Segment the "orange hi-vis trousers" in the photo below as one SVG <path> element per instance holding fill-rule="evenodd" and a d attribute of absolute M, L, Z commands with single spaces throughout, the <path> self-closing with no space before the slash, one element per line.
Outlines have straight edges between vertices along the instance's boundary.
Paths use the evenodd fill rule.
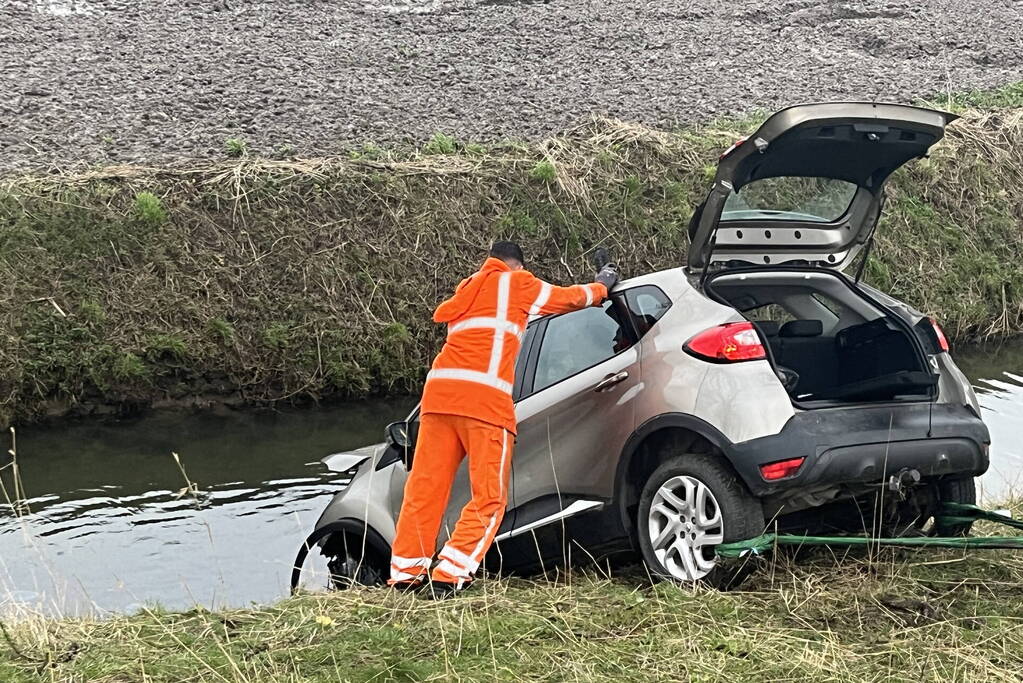
<path fill-rule="evenodd" d="M 460 588 L 471 579 L 494 539 L 506 510 L 508 481 L 514 440 L 514 435 L 504 428 L 473 418 L 455 415 L 430 413 L 422 415 L 412 469 L 407 482 L 392 549 L 390 583 L 424 580 L 431 566 L 441 522 L 448 503 L 452 484 L 462 459 L 468 454 L 472 497 L 463 509 L 451 536 L 439 553 L 432 574 L 432 580 L 450 583 Z"/>

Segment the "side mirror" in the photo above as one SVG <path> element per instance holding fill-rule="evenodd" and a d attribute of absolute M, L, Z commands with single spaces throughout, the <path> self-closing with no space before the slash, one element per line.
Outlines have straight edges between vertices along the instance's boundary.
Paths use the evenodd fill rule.
<path fill-rule="evenodd" d="M 409 430 L 409 424 L 405 421 L 399 421 L 389 424 L 386 428 L 386 438 L 388 442 L 402 450 L 408 449 L 414 446 L 410 443 Z"/>
<path fill-rule="evenodd" d="M 406 469 L 411 470 L 419 422 L 416 420 L 411 422 L 403 421 L 395 422 L 388 425 L 385 430 L 385 438 L 387 450 L 377 463 L 376 469 L 380 470 L 384 467 L 399 461 L 404 462 Z"/>

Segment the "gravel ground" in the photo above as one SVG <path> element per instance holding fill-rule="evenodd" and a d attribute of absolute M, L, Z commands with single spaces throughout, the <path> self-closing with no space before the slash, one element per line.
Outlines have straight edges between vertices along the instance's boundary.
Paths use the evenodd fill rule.
<path fill-rule="evenodd" d="M 243 138 L 256 153 L 334 154 L 356 143 L 424 139 L 438 131 L 473 140 L 536 137 L 569 126 L 594 112 L 666 126 L 806 100 L 864 98 L 904 101 L 938 92 L 986 87 L 1023 80 L 1023 3 L 1019 0 L 868 0 L 863 2 L 750 0 L 728 3 L 717 0 L 550 0 L 538 2 L 506 0 L 306 0 L 0 0 L 0 170 L 121 162 L 157 162 L 223 155 L 226 138 Z"/>

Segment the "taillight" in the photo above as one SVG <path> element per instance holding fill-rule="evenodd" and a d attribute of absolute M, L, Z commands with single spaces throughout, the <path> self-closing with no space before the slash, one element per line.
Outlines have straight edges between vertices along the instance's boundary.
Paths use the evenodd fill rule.
<path fill-rule="evenodd" d="M 939 324 L 934 319 L 930 319 L 931 324 L 935 333 L 941 351 L 945 352 L 949 352 L 950 348 L 947 338 Z"/>
<path fill-rule="evenodd" d="M 766 359 L 766 352 L 752 323 L 748 322 L 737 322 L 724 324 L 704 331 L 696 335 L 684 344 L 683 349 L 692 355 L 717 363 L 726 363 Z"/>
<path fill-rule="evenodd" d="M 760 470 L 762 475 L 765 480 L 776 480 L 786 478 L 796 474 L 806 458 L 804 457 L 799 457 L 762 465 L 760 465 Z"/>

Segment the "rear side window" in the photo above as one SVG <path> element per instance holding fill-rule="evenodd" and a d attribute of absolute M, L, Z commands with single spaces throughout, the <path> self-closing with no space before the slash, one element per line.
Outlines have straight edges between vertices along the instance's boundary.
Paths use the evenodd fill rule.
<path fill-rule="evenodd" d="M 780 325 L 798 319 L 793 314 L 778 304 L 771 303 L 751 309 L 743 310 L 743 315 L 749 320 L 755 322 L 776 322 Z"/>
<path fill-rule="evenodd" d="M 671 307 L 671 301 L 658 287 L 651 285 L 645 285 L 626 290 L 624 294 L 626 303 L 639 337 L 645 335 L 654 324 Z"/>
<path fill-rule="evenodd" d="M 610 358 L 632 345 L 629 332 L 620 324 L 617 310 L 609 301 L 601 307 L 593 307 L 558 316 L 550 319 L 543 337 L 537 360 L 534 378 L 533 391 L 539 391 Z"/>
<path fill-rule="evenodd" d="M 830 326 L 832 327 L 842 318 L 844 314 L 850 311 L 836 300 L 820 292 L 814 292 L 809 295 L 821 308 L 821 321 L 826 327 Z"/>

